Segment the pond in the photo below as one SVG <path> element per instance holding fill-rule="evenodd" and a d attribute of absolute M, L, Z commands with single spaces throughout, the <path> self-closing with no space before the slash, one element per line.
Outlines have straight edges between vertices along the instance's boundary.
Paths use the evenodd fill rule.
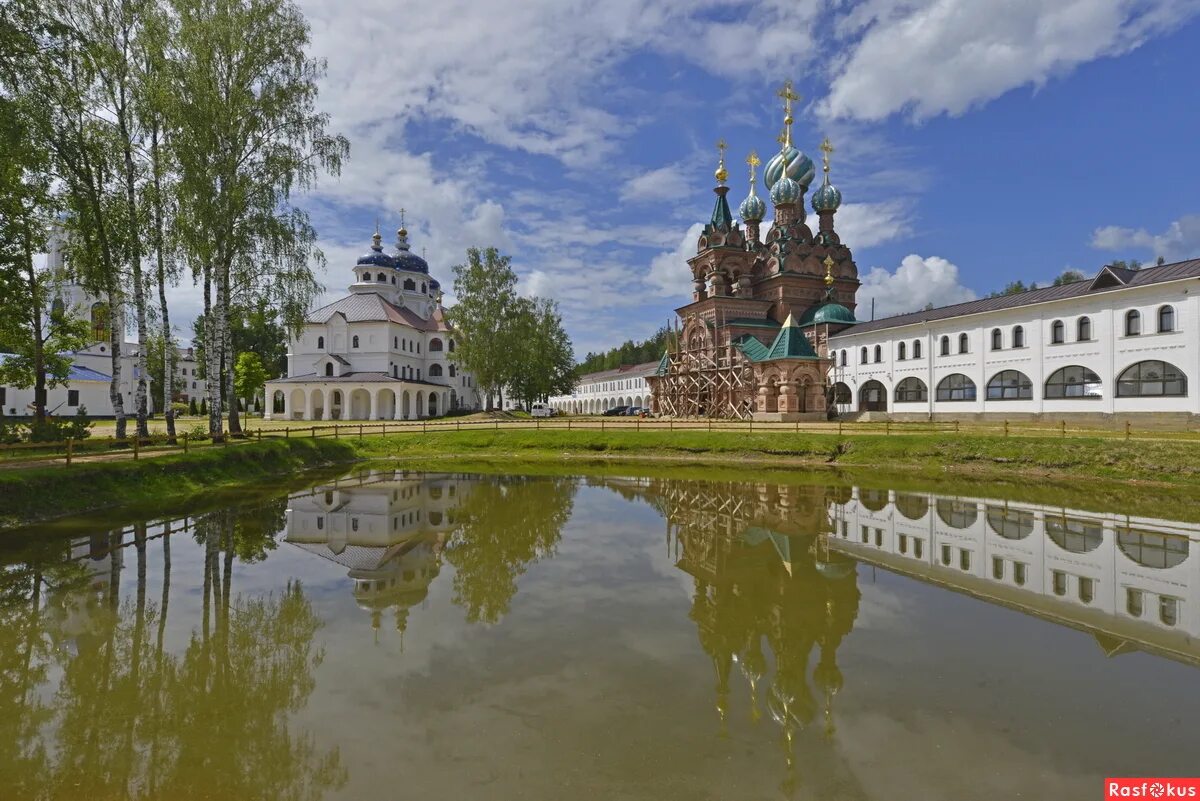
<path fill-rule="evenodd" d="M 1200 774 L 1200 562 L 1197 524 L 986 497 L 822 483 L 743 482 L 657 478 L 438 474 L 367 470 L 249 506 L 107 528 L 101 520 L 0 536 L 0 774 L 4 798 L 325 799 L 1077 799 L 1102 798 L 1104 777 Z"/>

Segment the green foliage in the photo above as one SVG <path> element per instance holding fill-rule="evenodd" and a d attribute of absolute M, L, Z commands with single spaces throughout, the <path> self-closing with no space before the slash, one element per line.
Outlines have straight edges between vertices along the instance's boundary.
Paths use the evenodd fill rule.
<path fill-rule="evenodd" d="M 189 404 L 181 401 L 177 402 L 172 402 L 171 407 L 174 415 L 177 417 L 183 416 L 189 412 Z"/>
<path fill-rule="evenodd" d="M 664 326 L 648 339 L 640 341 L 627 340 L 624 344 L 603 353 L 588 353 L 578 367 L 579 373 L 583 374 L 614 369 L 619 367 L 640 364 L 660 359 L 663 353 L 674 344 L 675 332 Z"/>
<path fill-rule="evenodd" d="M 1003 290 L 992 292 L 988 297 L 999 297 L 1019 294 L 1039 288 L 1035 282 L 1027 286 L 1020 279 L 1007 284 Z"/>
<path fill-rule="evenodd" d="M 458 302 L 447 314 L 448 321 L 455 330 L 457 346 L 453 358 L 475 377 L 477 385 L 488 397 L 489 409 L 492 395 L 503 386 L 512 371 L 510 359 L 520 305 L 516 290 L 517 280 L 508 256 L 501 255 L 497 249 L 490 247 L 483 250 L 471 247 L 467 253 L 467 263 L 453 266 L 455 294 Z"/>
<path fill-rule="evenodd" d="M 576 380 L 571 342 L 563 327 L 561 317 L 554 302 L 543 299 L 522 299 L 518 302 L 512 327 L 513 341 L 510 353 L 510 373 L 506 381 L 510 393 L 528 408 L 532 403 L 544 400 L 552 395 L 571 392 Z"/>
<path fill-rule="evenodd" d="M 91 433 L 92 422 L 87 415 L 86 408 L 81 406 L 73 417 L 63 417 L 59 416 L 47 417 L 44 422 L 35 422 L 30 425 L 28 441 L 33 442 L 60 442 L 68 439 L 81 440 L 90 437 Z"/>
<path fill-rule="evenodd" d="M 188 399 L 187 411 L 190 416 L 197 416 L 200 412 L 197 403 L 196 398 L 193 396 Z"/>
<path fill-rule="evenodd" d="M 256 398 L 263 389 L 268 375 L 258 354 L 253 352 L 240 352 L 237 357 L 234 383 L 236 395 L 242 399 Z"/>
<path fill-rule="evenodd" d="M 199 414 L 201 416 L 206 416 L 208 413 L 207 398 L 202 397 L 200 401 Z"/>
<path fill-rule="evenodd" d="M 1076 270 L 1068 269 L 1054 279 L 1051 286 L 1059 286 L 1084 280 L 1086 280 L 1086 276 L 1081 272 Z"/>
<path fill-rule="evenodd" d="M 1135 271 L 1141 269 L 1142 264 L 1139 260 L 1133 259 L 1135 260 L 1117 260 L 1112 262 L 1107 266 L 1117 269 L 1133 270 Z"/>

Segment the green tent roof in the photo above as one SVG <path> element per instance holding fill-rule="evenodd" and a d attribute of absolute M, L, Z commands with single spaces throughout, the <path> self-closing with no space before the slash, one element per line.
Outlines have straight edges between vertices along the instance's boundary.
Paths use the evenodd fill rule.
<path fill-rule="evenodd" d="M 748 358 L 753 362 L 763 361 L 767 358 L 768 348 L 757 339 L 749 334 L 745 334 L 732 341 L 732 344 L 736 347 Z"/>
<path fill-rule="evenodd" d="M 659 376 L 666 375 L 669 371 L 669 354 L 665 350 L 654 373 Z"/>
<path fill-rule="evenodd" d="M 805 358 L 814 359 L 818 358 L 816 353 L 791 314 L 789 314 L 769 350 L 765 360 L 796 358 Z"/>

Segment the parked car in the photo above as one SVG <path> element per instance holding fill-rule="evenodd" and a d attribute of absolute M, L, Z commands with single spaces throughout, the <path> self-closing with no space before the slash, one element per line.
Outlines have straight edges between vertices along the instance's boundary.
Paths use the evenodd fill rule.
<path fill-rule="evenodd" d="M 532 403 L 530 413 L 533 418 L 546 417 L 550 417 L 554 415 L 554 410 L 546 404 L 542 403 Z"/>
<path fill-rule="evenodd" d="M 624 406 L 616 406 L 607 410 L 602 413 L 603 416 L 619 416 L 625 414 L 625 411 L 630 407 Z"/>
<path fill-rule="evenodd" d="M 627 416 L 638 416 L 644 411 L 642 407 L 634 406 L 630 406 L 625 410 L 624 415 Z"/>

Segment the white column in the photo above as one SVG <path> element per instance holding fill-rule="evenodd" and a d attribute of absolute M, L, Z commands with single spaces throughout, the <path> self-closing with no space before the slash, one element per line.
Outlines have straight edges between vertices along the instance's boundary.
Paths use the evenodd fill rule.
<path fill-rule="evenodd" d="M 369 388 L 363 387 L 366 393 L 368 401 L 368 405 L 366 415 L 366 419 L 369 420 L 375 419 L 375 410 L 377 406 L 375 392 L 372 392 Z"/>
<path fill-rule="evenodd" d="M 304 388 L 304 406 L 303 419 L 310 422 L 313 418 L 312 394 L 310 390 Z"/>
<path fill-rule="evenodd" d="M 320 419 L 323 420 L 328 420 L 332 419 L 332 412 L 331 405 L 333 396 L 331 391 L 325 390 L 323 387 L 320 391 L 322 395 L 323 404 Z"/>

